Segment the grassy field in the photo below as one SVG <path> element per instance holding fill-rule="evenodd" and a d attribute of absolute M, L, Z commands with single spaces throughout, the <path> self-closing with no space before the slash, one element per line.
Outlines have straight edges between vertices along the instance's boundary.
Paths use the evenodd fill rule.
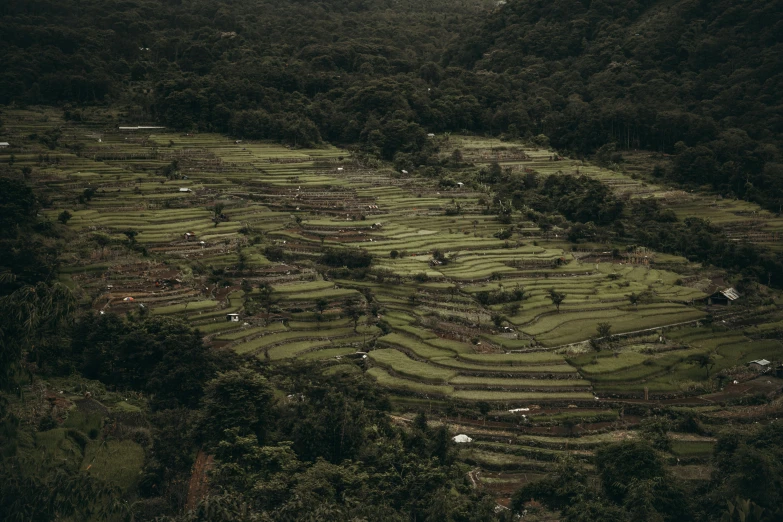
<path fill-rule="evenodd" d="M 490 365 L 495 364 L 503 366 L 515 366 L 535 364 L 560 363 L 564 361 L 563 356 L 552 352 L 532 352 L 534 353 L 512 354 L 478 354 L 472 353 L 460 354 L 459 358 L 466 361 Z"/>
<path fill-rule="evenodd" d="M 138 444 L 129 440 L 105 440 L 100 443 L 89 444 L 85 451 L 82 469 L 87 469 L 89 473 L 125 490 L 130 490 L 133 484 L 139 480 L 144 456 L 144 449 Z"/>
<path fill-rule="evenodd" d="M 538 379 L 516 378 L 480 377 L 459 375 L 450 379 L 449 383 L 454 385 L 473 386 L 495 387 L 508 388 L 548 388 L 555 387 L 559 388 L 586 387 L 590 386 L 590 381 L 582 379 Z"/>
<path fill-rule="evenodd" d="M 405 391 L 413 392 L 426 395 L 430 394 L 444 396 L 451 395 L 454 391 L 453 387 L 445 385 L 433 385 L 411 380 L 403 379 L 392 376 L 385 370 L 379 367 L 373 367 L 366 372 L 377 381 L 382 386 Z"/>
<path fill-rule="evenodd" d="M 381 366 L 392 370 L 399 375 L 428 382 L 439 383 L 445 383 L 455 376 L 457 372 L 424 363 L 411 359 L 401 352 L 391 349 L 380 349 L 370 352 L 369 357 L 376 363 Z"/>

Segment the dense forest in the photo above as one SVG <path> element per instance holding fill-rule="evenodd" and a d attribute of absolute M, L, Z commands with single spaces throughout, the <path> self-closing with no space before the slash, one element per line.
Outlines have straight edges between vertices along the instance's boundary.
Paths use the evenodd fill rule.
<path fill-rule="evenodd" d="M 304 146 L 322 141 L 356 143 L 390 160 L 397 154 L 414 154 L 414 165 L 425 164 L 429 155 L 424 132 L 463 131 L 518 137 L 544 135 L 557 148 L 584 155 L 610 144 L 622 149 L 649 149 L 677 155 L 671 167 L 655 171 L 672 181 L 697 186 L 708 185 L 726 195 L 753 200 L 779 212 L 783 199 L 783 169 L 780 156 L 781 110 L 781 3 L 758 0 L 749 2 L 576 0 L 427 4 L 373 0 L 351 2 L 179 1 L 149 2 L 11 1 L 0 7 L 0 26 L 6 66 L 0 76 L 0 103 L 45 104 L 121 103 L 133 121 L 158 121 L 179 129 L 215 130 L 249 138 L 273 138 Z"/>

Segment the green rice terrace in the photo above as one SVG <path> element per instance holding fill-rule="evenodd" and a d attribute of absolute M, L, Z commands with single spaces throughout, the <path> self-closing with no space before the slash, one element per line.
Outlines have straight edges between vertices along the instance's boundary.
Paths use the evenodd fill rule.
<path fill-rule="evenodd" d="M 706 304 L 707 297 L 728 286 L 724 271 L 641 247 L 622 249 L 603 241 L 571 243 L 564 225 L 541 228 L 522 212 L 512 212 L 513 230 L 488 209 L 495 194 L 477 173 L 494 163 L 507 172 L 553 176 L 577 174 L 599 180 L 625 199 L 653 198 L 679 218 L 704 217 L 730 233 L 778 249 L 783 220 L 750 204 L 654 185 L 641 177 L 569 159 L 536 145 L 459 135 L 437 135 L 441 157 L 462 156 L 448 171 L 449 184 L 369 160 L 334 146 L 300 150 L 269 142 L 239 140 L 216 134 L 185 134 L 164 129 L 121 131 L 111 114 L 91 125 L 65 121 L 55 111 L 4 109 L 2 116 L 11 147 L 0 151 L 0 161 L 30 168 L 31 179 L 48 199 L 43 215 L 77 233 L 60 260 L 62 281 L 98 313 L 145 312 L 183 317 L 215 347 L 273 364 L 288 360 L 320 360 L 329 368 L 360 368 L 389 391 L 397 423 L 411 423 L 415 411 L 427 410 L 431 421 L 471 438 L 458 457 L 475 467 L 470 480 L 496 493 L 503 503 L 519 485 L 545 474 L 559 455 L 571 454 L 591 473 L 590 458 L 601 444 L 639 437 L 637 428 L 648 405 L 692 409 L 710 429 L 698 434 L 671 431 L 668 452 L 672 472 L 694 483 L 709 477 L 708 457 L 730 401 L 778 390 L 783 381 L 747 367 L 752 360 L 783 361 L 783 317 L 776 294 L 761 303 L 742 298 L 728 306 Z M 57 144 L 48 148 L 36 137 L 60 128 Z M 67 450 L 62 434 L 49 432 L 45 445 Z M 95 469 L 107 467 L 98 455 Z M 137 447 L 118 448 L 132 454 Z"/>

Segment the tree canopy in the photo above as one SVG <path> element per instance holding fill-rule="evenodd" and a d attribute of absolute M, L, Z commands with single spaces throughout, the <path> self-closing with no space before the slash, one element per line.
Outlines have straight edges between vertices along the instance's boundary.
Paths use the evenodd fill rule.
<path fill-rule="evenodd" d="M 355 2 L 188 1 L 176 2 L 71 0 L 5 3 L 0 10 L 0 36 L 7 64 L 0 76 L 0 103 L 77 104 L 125 101 L 125 118 L 139 121 L 154 120 L 175 128 L 225 131 L 241 137 L 277 139 L 299 147 L 321 142 L 357 143 L 387 159 L 406 154 L 418 155 L 413 165 L 425 164 L 429 152 L 425 132 L 465 131 L 543 139 L 558 148 L 586 155 L 611 144 L 619 149 L 650 149 L 678 155 L 666 175 L 673 181 L 696 185 L 711 185 L 722 193 L 756 201 L 778 211 L 783 203 L 779 83 L 781 42 L 777 23 L 782 1 L 642 1 L 512 0 L 490 10 L 483 3 L 394 3 L 382 0 Z M 70 109 L 70 118 L 81 118 L 79 109 Z"/>

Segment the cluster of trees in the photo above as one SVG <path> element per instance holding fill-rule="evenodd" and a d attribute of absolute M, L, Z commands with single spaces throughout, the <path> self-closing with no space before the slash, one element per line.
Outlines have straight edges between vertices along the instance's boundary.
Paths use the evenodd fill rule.
<path fill-rule="evenodd" d="M 711 2 L 681 0 L 673 3 L 656 0 L 635 1 L 521 0 L 507 2 L 477 27 L 468 29 L 463 39 L 452 46 L 444 57 L 444 65 L 463 67 L 483 74 L 494 92 L 502 92 L 518 109 L 513 123 L 516 131 L 545 134 L 554 147 L 588 154 L 611 142 L 621 149 L 646 149 L 679 154 L 668 175 L 672 180 L 699 185 L 711 185 L 725 194 L 755 200 L 778 212 L 783 198 L 783 178 L 781 174 L 781 103 L 779 93 L 783 69 L 776 55 L 782 50 L 778 22 L 782 2 L 757 0 L 739 3 L 731 0 Z"/>
<path fill-rule="evenodd" d="M 200 333 L 191 329 L 183 320 L 131 315 L 127 320 L 112 314 L 99 315 L 91 313 L 81 318 L 74 326 L 70 335 L 70 349 L 51 354 L 50 361 L 56 363 L 62 374 L 77 372 L 87 378 L 98 380 L 116 389 L 128 389 L 142 392 L 152 397 L 153 408 L 197 407 L 202 395 L 204 384 L 214 376 L 227 358 L 207 348 Z"/>
<path fill-rule="evenodd" d="M 196 420 L 204 447 L 215 455 L 217 464 L 211 475 L 214 491 L 219 492 L 205 503 L 222 505 L 209 520 L 234 520 L 235 510 L 242 509 L 254 520 L 321 520 L 329 518 L 340 520 L 493 520 L 493 501 L 474 492 L 465 478 L 461 467 L 454 464 L 449 434 L 445 428 L 432 429 L 421 416 L 410 431 L 392 427 L 385 414 L 389 404 L 384 395 L 360 373 L 347 371 L 324 376 L 313 368 L 295 365 L 277 369 L 269 380 L 255 372 L 243 370 L 222 374 L 207 385 L 203 407 Z M 285 381 L 292 393 L 285 400 L 272 401 L 272 385 Z M 172 520 L 193 520 L 193 513 Z"/>
<path fill-rule="evenodd" d="M 41 519 L 88 514 L 104 520 L 123 512 L 137 520 L 251 520 L 266 521 L 321 520 L 331 517 L 340 520 L 494 520 L 494 504 L 488 496 L 475 491 L 465 476 L 466 467 L 455 463 L 450 435 L 445 427 L 430 428 L 422 415 L 410 431 L 393 426 L 386 414 L 390 406 L 384 392 L 360 370 L 343 365 L 338 371 L 326 372 L 316 363 L 266 365 L 259 361 L 242 360 L 230 353 L 205 349 L 201 334 L 178 321 L 129 314 L 127 318 L 89 314 L 79 317 L 59 336 L 70 338 L 71 351 L 66 354 L 48 354 L 53 360 L 43 366 L 99 380 L 113 390 L 134 391 L 149 397 L 151 434 L 142 475 L 136 491 L 123 493 L 59 462 L 33 466 L 11 452 L 0 466 L 0 506 L 9 520 L 26 520 L 35 499 L 68 497 L 41 507 Z M 184 485 L 188 484 L 199 450 L 215 457 L 215 464 L 209 475 L 209 494 L 193 511 L 184 511 Z M 12 414 L 4 414 L 0 421 L 14 425 Z M 130 505 L 122 503 L 123 497 L 136 499 Z"/>
<path fill-rule="evenodd" d="M 777 287 L 783 286 L 783 257 L 765 247 L 746 241 L 731 241 L 720 227 L 699 218 L 678 219 L 672 210 L 662 207 L 656 199 L 620 199 L 605 185 L 586 176 L 562 175 L 547 177 L 543 184 L 533 172 L 521 175 L 504 172 L 496 186 L 495 204 L 504 220 L 510 221 L 509 208 L 514 207 L 526 213 L 525 217 L 535 220 L 542 230 L 546 231 L 552 228 L 553 215 L 557 216 L 561 227 L 568 229 L 568 238 L 575 243 L 586 241 L 618 241 L 633 245 L 643 245 L 659 251 L 681 255 L 693 261 L 708 263 L 742 275 L 745 279 Z"/>
<path fill-rule="evenodd" d="M 783 287 L 783 257 L 765 247 L 746 241 L 734 241 L 728 238 L 721 228 L 701 218 L 687 218 L 682 221 L 672 219 L 671 211 L 662 210 L 654 200 L 632 202 L 628 211 L 630 217 L 626 233 L 635 242 L 661 251 L 683 255 L 690 260 L 704 262 L 727 269 L 742 276 L 749 281 L 756 281 L 778 288 Z"/>
<path fill-rule="evenodd" d="M 22 357 L 27 348 L 33 346 L 35 355 L 52 347 L 56 348 L 59 343 L 56 333 L 67 322 L 75 304 L 75 300 L 69 290 L 57 282 L 58 261 L 57 256 L 59 245 L 62 241 L 61 230 L 50 222 L 38 219 L 37 213 L 41 205 L 36 196 L 25 182 L 9 173 L 1 173 L 0 178 L 0 273 L 0 392 L 14 388 L 15 378 L 23 372 Z M 4 402 L 0 396 L 0 416 L 4 410 Z"/>
<path fill-rule="evenodd" d="M 528 207 L 540 213 L 549 213 L 556 212 L 573 222 L 585 223 L 592 222 L 603 227 L 612 223 L 622 214 L 625 205 L 612 191 L 609 187 L 598 181 L 586 176 L 563 175 L 549 176 L 541 183 L 537 175 L 529 173 L 520 178 L 513 176 L 504 177 L 504 182 L 497 183 L 496 202 L 511 201 L 514 206 L 521 209 Z"/>
<path fill-rule="evenodd" d="M 320 262 L 325 265 L 335 268 L 340 268 L 345 267 L 349 269 L 368 268 L 372 262 L 372 255 L 365 250 L 352 248 L 329 248 L 320 256 Z"/>
<path fill-rule="evenodd" d="M 516 301 L 520 301 L 526 298 L 526 293 L 525 289 L 519 286 L 517 286 L 510 290 L 501 289 L 494 291 L 483 291 L 476 293 L 476 300 L 483 306 L 488 306 Z"/>
<path fill-rule="evenodd" d="M 58 266 L 57 251 L 59 231 L 55 230 L 51 222 L 37 219 L 37 214 L 42 206 L 35 194 L 23 180 L 11 173 L 0 173 L 0 250 L 4 251 L 0 259 L 0 272 L 14 275 L 13 282 L 7 278 L 0 282 L 0 290 L 8 292 L 26 285 L 51 282 L 56 278 Z"/>
<path fill-rule="evenodd" d="M 548 508 L 560 511 L 563 522 L 591 522 L 662 521 L 683 522 L 753 520 L 759 522 L 779 520 L 783 514 L 780 505 L 783 484 L 780 479 L 783 474 L 779 458 L 783 447 L 783 425 L 775 423 L 747 431 L 744 435 L 735 432 L 719 437 L 713 458 L 717 468 L 709 481 L 695 488 L 686 485 L 667 470 L 661 452 L 669 442 L 665 435 L 669 426 L 665 420 L 648 418 L 641 428 L 641 439 L 603 447 L 596 452 L 595 463 L 599 481 L 593 484 L 585 473 L 583 464 L 570 457 L 561 460 L 552 476 L 529 483 L 515 493 L 512 502 L 513 511 L 521 512 L 529 501 L 536 500 Z M 692 418 L 680 420 L 681 425 L 695 424 Z"/>

